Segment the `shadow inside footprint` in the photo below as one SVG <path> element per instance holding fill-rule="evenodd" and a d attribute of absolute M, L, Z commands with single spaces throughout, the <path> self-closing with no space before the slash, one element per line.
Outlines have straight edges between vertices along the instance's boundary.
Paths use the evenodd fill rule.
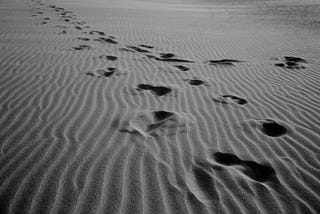
<path fill-rule="evenodd" d="M 215 161 L 220 164 L 222 165 L 231 166 L 240 166 L 240 168 L 236 168 L 249 177 L 254 180 L 260 182 L 264 182 L 272 180 L 275 177 L 276 173 L 274 169 L 270 166 L 257 163 L 253 161 L 242 160 L 235 155 L 230 153 L 227 153 L 217 152 L 212 155 Z"/>
<path fill-rule="evenodd" d="M 228 153 L 217 152 L 213 154 L 213 156 L 216 162 L 217 162 L 223 165 L 229 165 L 227 166 L 239 164 L 241 163 L 241 159 L 239 159 L 236 155 L 229 153 Z"/>
<path fill-rule="evenodd" d="M 222 59 L 220 60 L 209 60 L 205 62 L 209 64 L 209 65 L 224 66 L 233 66 L 235 62 L 236 63 L 243 62 L 239 60 L 229 59 Z"/>
<path fill-rule="evenodd" d="M 243 167 L 242 172 L 252 179 L 257 181 L 259 182 L 263 182 L 267 181 L 272 180 L 272 178 L 276 173 L 274 169 L 270 166 L 266 165 L 264 165 L 251 161 L 242 161 L 242 164 L 241 164 L 244 168 Z"/>
<path fill-rule="evenodd" d="M 162 96 L 167 94 L 171 92 L 173 90 L 169 88 L 164 86 L 154 86 L 147 84 L 139 84 L 137 88 L 137 90 L 147 90 L 152 91 L 150 92 L 158 96 Z"/>
<path fill-rule="evenodd" d="M 283 135 L 287 133 L 287 131 L 286 127 L 280 124 L 273 120 L 269 119 L 266 120 L 260 123 L 262 123 L 261 131 L 265 134 L 272 137 L 278 137 Z"/>

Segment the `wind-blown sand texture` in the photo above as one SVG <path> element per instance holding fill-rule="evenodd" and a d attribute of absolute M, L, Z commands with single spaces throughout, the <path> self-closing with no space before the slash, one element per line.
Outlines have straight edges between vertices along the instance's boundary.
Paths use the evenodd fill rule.
<path fill-rule="evenodd" d="M 320 1 L 221 1 L 192 1 L 96 0 L 92 1 L 0 0 L 0 213 L 45 213 L 99 213 L 148 214 L 163 213 L 186 214 L 228 213 L 296 214 L 320 213 L 320 39 L 319 35 Z"/>

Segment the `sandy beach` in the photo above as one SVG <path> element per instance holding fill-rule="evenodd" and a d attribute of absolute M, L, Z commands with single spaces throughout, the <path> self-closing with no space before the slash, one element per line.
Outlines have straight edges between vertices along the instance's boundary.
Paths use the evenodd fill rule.
<path fill-rule="evenodd" d="M 0 214 L 72 214 L 154 214 L 158 213 L 187 214 L 320 214 L 320 0 L 270 0 L 92 0 L 0 0 Z"/>

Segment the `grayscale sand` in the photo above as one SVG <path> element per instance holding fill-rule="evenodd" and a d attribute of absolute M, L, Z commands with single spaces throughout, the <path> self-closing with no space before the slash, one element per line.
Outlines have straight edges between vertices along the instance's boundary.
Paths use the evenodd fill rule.
<path fill-rule="evenodd" d="M 161 213 L 184 214 L 297 214 L 320 213 L 320 1 L 268 0 L 93 0 L 0 0 L 0 213 L 87 214 L 152 214 Z"/>

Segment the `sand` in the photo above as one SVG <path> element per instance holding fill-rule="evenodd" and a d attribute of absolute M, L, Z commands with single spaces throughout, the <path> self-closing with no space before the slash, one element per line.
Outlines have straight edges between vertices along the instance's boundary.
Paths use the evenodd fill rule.
<path fill-rule="evenodd" d="M 320 36 L 320 1 L 279 1 L 245 0 L 241 1 L 177 0 L 93 0 L 0 0 L 0 213 L 58 213 L 107 213 L 143 213 L 147 214 L 162 213 L 218 213 L 307 214 L 320 212 Z"/>

